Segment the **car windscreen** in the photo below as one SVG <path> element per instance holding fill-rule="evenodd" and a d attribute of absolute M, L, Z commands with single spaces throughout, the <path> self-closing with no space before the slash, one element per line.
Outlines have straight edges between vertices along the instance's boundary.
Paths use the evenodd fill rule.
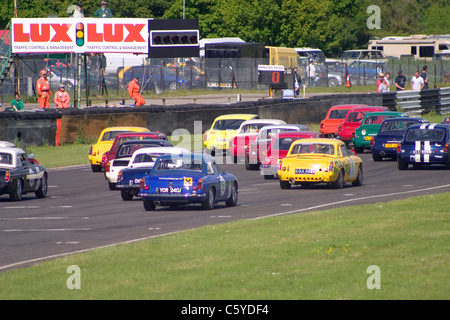
<path fill-rule="evenodd" d="M 326 154 L 333 155 L 335 151 L 335 149 L 334 145 L 327 143 L 316 143 L 307 142 L 303 143 L 299 143 L 294 146 L 293 147 L 291 151 L 291 155 L 298 154 Z"/>
<path fill-rule="evenodd" d="M 329 119 L 344 119 L 348 111 L 347 109 L 335 109 L 330 111 Z"/>
<path fill-rule="evenodd" d="M 240 119 L 224 119 L 222 120 L 217 120 L 214 125 L 213 128 L 213 129 L 218 130 L 235 130 L 239 129 L 240 125 L 246 120 Z"/>
<path fill-rule="evenodd" d="M 424 141 L 431 141 L 442 142 L 444 138 L 446 132 L 442 129 L 410 129 L 407 133 L 405 139 L 407 142 Z"/>
<path fill-rule="evenodd" d="M 417 124 L 417 122 L 411 121 L 407 121 L 404 120 L 400 121 L 390 121 L 383 123 L 381 127 L 379 132 L 398 131 L 406 131 L 406 129 L 410 126 L 414 124 Z"/>

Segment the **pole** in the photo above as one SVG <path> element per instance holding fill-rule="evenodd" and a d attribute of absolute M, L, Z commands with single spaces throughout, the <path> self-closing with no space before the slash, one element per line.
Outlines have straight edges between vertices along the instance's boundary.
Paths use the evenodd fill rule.
<path fill-rule="evenodd" d="M 77 72 L 77 108 L 80 108 L 81 106 L 81 88 L 80 84 L 81 74 L 81 54 L 77 54 L 77 67 L 78 65 Z"/>

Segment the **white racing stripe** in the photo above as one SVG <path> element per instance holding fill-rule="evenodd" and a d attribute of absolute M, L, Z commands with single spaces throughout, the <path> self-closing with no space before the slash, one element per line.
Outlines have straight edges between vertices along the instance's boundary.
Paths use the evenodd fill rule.
<path fill-rule="evenodd" d="M 414 155 L 414 161 L 416 162 L 420 162 L 421 158 L 420 152 L 421 150 L 421 141 L 415 141 L 415 151 L 416 151 Z"/>
<path fill-rule="evenodd" d="M 430 161 L 430 157 L 431 151 L 430 141 L 424 141 L 424 162 L 427 163 Z"/>

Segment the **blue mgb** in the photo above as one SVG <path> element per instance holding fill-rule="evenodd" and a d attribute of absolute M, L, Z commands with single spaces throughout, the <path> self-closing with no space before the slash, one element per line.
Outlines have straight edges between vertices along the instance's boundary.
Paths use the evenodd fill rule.
<path fill-rule="evenodd" d="M 221 170 L 215 161 L 215 158 L 208 155 L 201 154 L 177 155 L 172 154 L 159 157 L 156 161 L 150 173 L 141 180 L 139 196 L 143 198 L 144 207 L 146 211 L 150 211 L 155 210 L 157 204 L 164 206 L 173 206 L 194 203 L 200 203 L 203 209 L 209 210 L 213 208 L 215 203 L 222 201 L 228 206 L 234 206 L 237 204 L 238 192 L 238 185 L 237 178 L 232 174 Z"/>

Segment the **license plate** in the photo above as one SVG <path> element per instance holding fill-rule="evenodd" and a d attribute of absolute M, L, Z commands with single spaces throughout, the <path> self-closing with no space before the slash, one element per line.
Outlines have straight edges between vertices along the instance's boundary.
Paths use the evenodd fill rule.
<path fill-rule="evenodd" d="M 432 153 L 431 150 L 415 150 L 411 153 L 416 154 L 430 154 Z"/>
<path fill-rule="evenodd" d="M 173 188 L 175 187 L 163 187 L 159 188 L 159 193 L 181 193 L 181 188 L 179 187 Z"/>
<path fill-rule="evenodd" d="M 397 148 L 398 144 L 394 143 L 388 143 L 383 145 L 385 146 L 383 147 L 388 148 Z"/>
<path fill-rule="evenodd" d="M 365 136 L 364 139 L 366 141 L 370 141 L 374 138 L 371 136 Z"/>
<path fill-rule="evenodd" d="M 295 169 L 295 174 L 315 174 L 315 170 L 313 169 Z"/>

